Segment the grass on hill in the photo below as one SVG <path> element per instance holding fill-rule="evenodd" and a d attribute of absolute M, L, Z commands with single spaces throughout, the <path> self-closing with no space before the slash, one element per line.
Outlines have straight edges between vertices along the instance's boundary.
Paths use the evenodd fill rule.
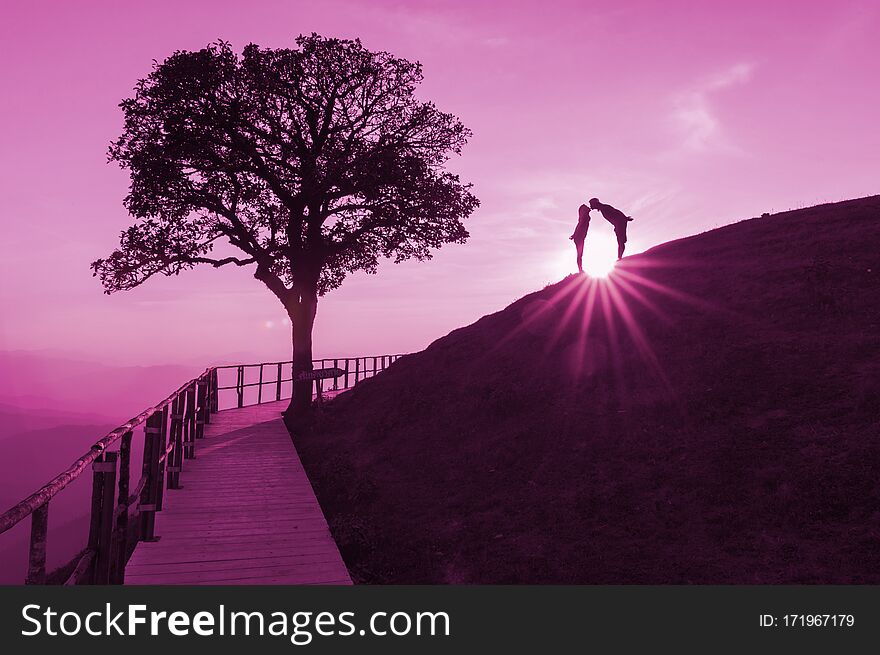
<path fill-rule="evenodd" d="M 321 430 L 295 440 L 344 558 L 356 581 L 375 583 L 880 583 L 880 196 L 755 218 L 667 244 L 625 259 L 607 282 L 572 276 L 451 333 L 327 404 Z"/>

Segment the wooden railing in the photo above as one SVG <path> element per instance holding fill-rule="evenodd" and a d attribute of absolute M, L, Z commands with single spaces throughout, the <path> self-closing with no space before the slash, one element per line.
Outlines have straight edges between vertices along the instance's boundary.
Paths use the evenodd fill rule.
<path fill-rule="evenodd" d="M 123 583 L 126 563 L 138 542 L 155 540 L 155 513 L 162 510 L 165 489 L 179 489 L 184 460 L 195 458 L 196 442 L 204 436 L 204 427 L 220 408 L 220 391 L 235 390 L 235 406 L 244 407 L 245 389 L 257 386 L 257 403 L 264 402 L 263 386 L 273 385 L 274 394 L 267 394 L 267 399 L 283 400 L 282 388 L 293 378 L 282 378 L 283 368 L 292 366 L 292 362 L 271 362 L 256 364 L 213 367 L 186 383 L 158 404 L 145 410 L 101 439 L 62 473 L 0 516 L 0 535 L 28 517 L 32 517 L 26 584 L 46 584 L 47 538 L 50 500 L 92 465 L 92 491 L 88 541 L 85 549 L 59 570 L 69 571 L 60 582 L 67 584 L 119 584 Z M 315 369 L 327 368 L 328 361 L 345 373 L 332 381 L 333 391 L 346 389 L 383 370 L 401 355 L 314 360 Z M 133 488 L 130 468 L 133 433 L 142 425 L 144 436 L 142 473 Z M 237 384 L 219 387 L 219 371 L 237 370 Z M 259 368 L 257 383 L 246 383 L 246 370 Z M 268 366 L 278 375 L 274 378 L 264 375 Z M 322 395 L 321 380 L 315 380 L 317 395 Z"/>
<path fill-rule="evenodd" d="M 236 371 L 236 379 L 234 384 L 217 387 L 219 392 L 235 390 L 234 403 L 230 406 L 241 407 L 251 404 L 259 404 L 269 399 L 277 401 L 289 396 L 289 390 L 284 386 L 292 383 L 293 379 L 292 361 L 224 366 L 215 367 L 217 371 Z M 382 371 L 403 355 L 396 354 L 366 357 L 323 359 L 313 360 L 313 369 L 335 368 L 342 371 L 338 377 L 315 380 L 312 395 L 320 398 L 323 393 L 341 391 L 351 388 L 359 382 Z M 256 388 L 256 398 L 252 398 L 253 402 L 247 402 L 245 391 Z M 251 381 L 246 381 L 250 372 Z"/>

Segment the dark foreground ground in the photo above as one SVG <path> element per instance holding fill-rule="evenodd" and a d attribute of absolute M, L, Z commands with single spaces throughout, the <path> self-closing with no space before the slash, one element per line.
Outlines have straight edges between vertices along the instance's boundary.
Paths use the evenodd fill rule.
<path fill-rule="evenodd" d="M 880 583 L 880 196 L 753 219 L 665 245 L 626 260 L 608 282 L 592 282 L 571 276 L 445 337 L 327 405 L 323 429 L 296 442 L 343 556 L 356 582 L 381 583 Z"/>

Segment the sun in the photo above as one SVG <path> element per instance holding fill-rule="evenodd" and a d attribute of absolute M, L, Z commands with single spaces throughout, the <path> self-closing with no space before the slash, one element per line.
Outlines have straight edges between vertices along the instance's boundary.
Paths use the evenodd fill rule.
<path fill-rule="evenodd" d="M 586 274 L 593 278 L 606 278 L 613 270 L 617 261 L 617 243 L 614 237 L 606 233 L 597 231 L 592 233 L 588 233 L 585 245 L 583 259 L 583 267 Z"/>
<path fill-rule="evenodd" d="M 613 234 L 597 229 L 591 229 L 586 239 L 583 260 L 584 273 L 591 278 L 606 278 L 612 273 L 617 263 L 617 242 Z M 546 269 L 555 280 L 577 272 L 575 248 L 570 240 L 566 247 L 561 247 L 552 254 L 546 261 Z"/>
<path fill-rule="evenodd" d="M 612 235 L 600 230 L 592 230 L 588 233 L 585 245 L 583 259 L 584 272 L 592 278 L 605 278 L 612 272 L 616 264 L 616 257 L 617 247 L 616 238 Z M 566 275 L 577 271 L 575 247 L 571 245 L 567 248 L 560 251 L 553 265 L 559 275 Z"/>

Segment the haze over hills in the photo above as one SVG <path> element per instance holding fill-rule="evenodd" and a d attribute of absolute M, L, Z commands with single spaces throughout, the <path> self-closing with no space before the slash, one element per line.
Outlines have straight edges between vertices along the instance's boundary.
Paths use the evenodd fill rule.
<path fill-rule="evenodd" d="M 295 440 L 347 565 L 357 580 L 378 583 L 880 583 L 880 487 L 876 484 L 880 454 L 880 196 L 755 218 L 667 244 L 623 260 L 607 281 L 571 276 L 445 337 L 326 405 L 322 429 Z"/>
<path fill-rule="evenodd" d="M 142 367 L 105 365 L 53 351 L 32 352 L 0 352 L 0 463 L 0 511 L 4 511 L 36 490 L 66 468 L 107 432 L 169 394 L 202 369 L 180 365 Z M 64 563 L 84 545 L 89 507 L 90 476 L 83 476 L 57 495 L 51 502 L 49 568 Z M 5 563 L 0 569 L 0 583 L 21 583 L 26 567 L 26 552 L 29 520 L 0 536 L 0 558 Z"/>
<path fill-rule="evenodd" d="M 57 410 L 50 407 L 23 407 L 6 403 L 0 403 L 0 442 L 20 433 L 49 428 L 61 425 L 73 426 L 102 424 L 108 420 L 107 418 L 94 414 Z"/>
<path fill-rule="evenodd" d="M 59 473 L 107 432 L 166 396 L 197 373 L 198 369 L 178 365 L 141 367 L 113 366 L 46 353 L 0 352 L 0 458 L 7 472 L 0 487 L 0 505 L 19 500 Z"/>
<path fill-rule="evenodd" d="M 7 351 L 0 353 L 0 404 L 29 409 L 50 409 L 60 412 L 86 413 L 117 416 L 123 421 L 152 403 L 162 399 L 181 384 L 205 368 L 175 364 L 160 366 L 116 366 L 37 352 Z"/>
<path fill-rule="evenodd" d="M 58 424 L 46 428 L 17 432 L 0 439 L 0 461 L 6 473 L 0 477 L 0 511 L 5 511 L 38 489 L 65 469 L 88 450 L 89 446 L 117 425 L 107 419 L 104 423 Z M 83 475 L 54 497 L 50 506 L 50 520 L 48 561 L 50 569 L 62 565 L 83 547 L 87 535 L 91 488 L 91 475 Z M 26 519 L 9 531 L 0 536 L 0 584 L 21 584 L 27 568 L 27 551 L 30 521 Z M 63 415 L 39 417 L 55 420 Z M 26 420 L 32 417 L 27 414 L 23 414 Z"/>

